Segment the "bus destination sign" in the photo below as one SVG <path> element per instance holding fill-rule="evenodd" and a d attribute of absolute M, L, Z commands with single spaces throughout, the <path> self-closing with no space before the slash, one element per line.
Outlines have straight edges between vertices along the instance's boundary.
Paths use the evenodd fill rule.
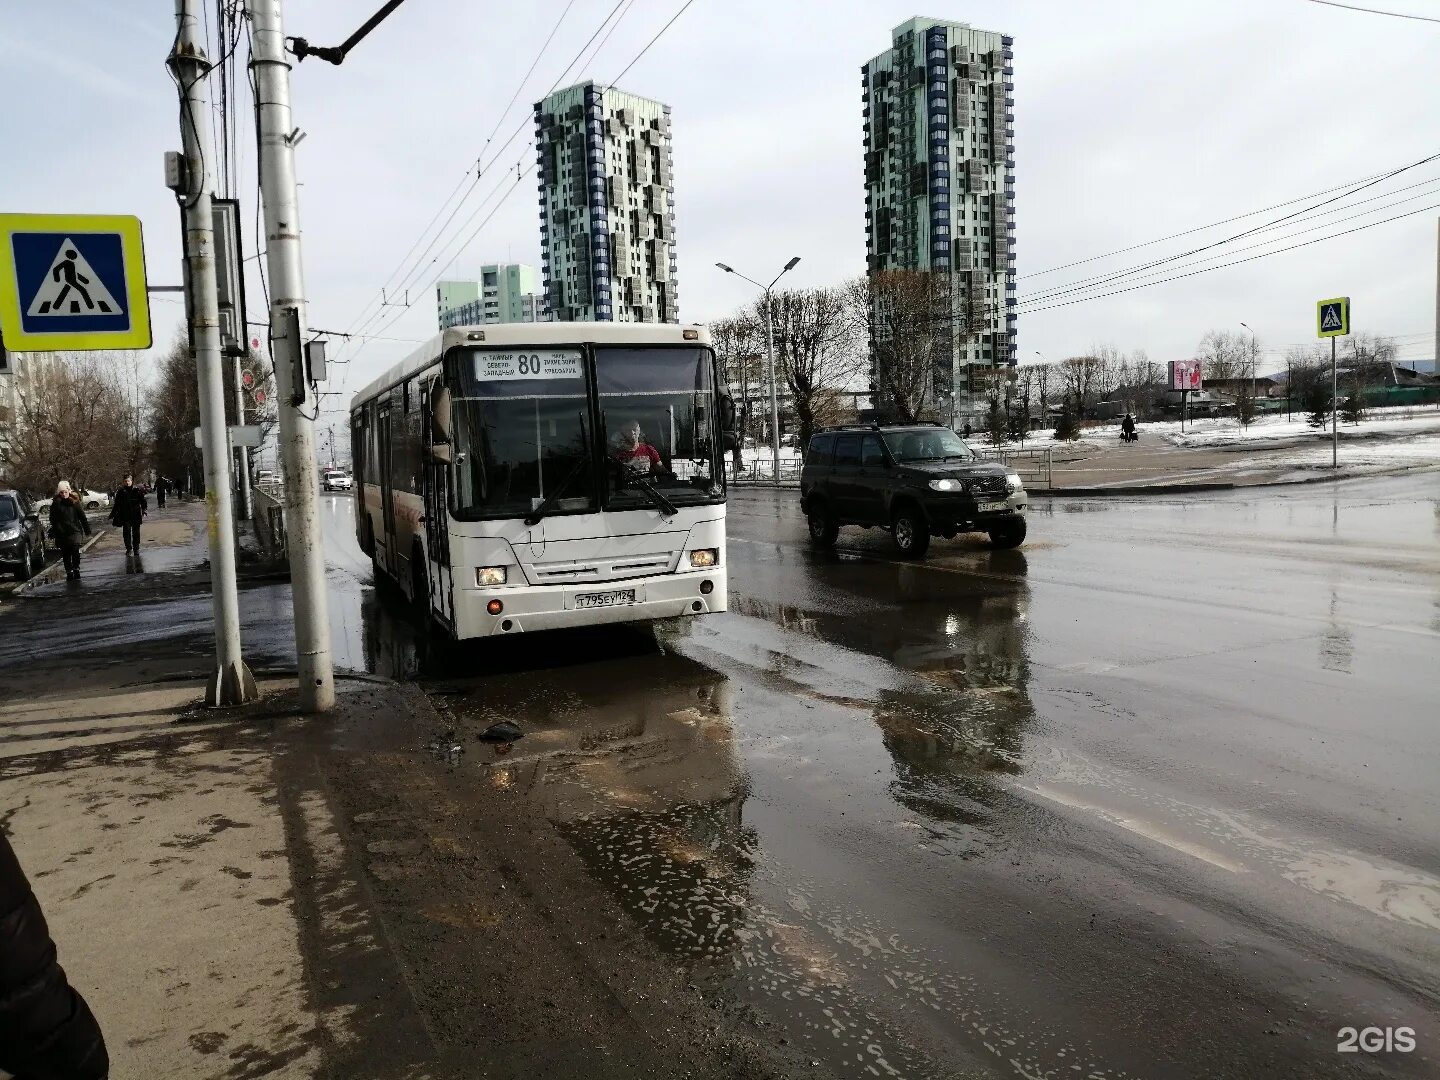
<path fill-rule="evenodd" d="M 476 353 L 476 376 L 479 381 L 578 379 L 582 377 L 581 352 L 568 350 L 560 351 L 486 351 Z"/>

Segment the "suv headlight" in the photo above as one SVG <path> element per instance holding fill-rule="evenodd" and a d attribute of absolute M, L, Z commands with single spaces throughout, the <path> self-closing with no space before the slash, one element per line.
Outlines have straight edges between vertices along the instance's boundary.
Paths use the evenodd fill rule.
<path fill-rule="evenodd" d="M 1006 477 L 1010 492 L 1017 492 L 1023 489 L 1023 481 L 1018 473 L 1010 472 Z"/>
<path fill-rule="evenodd" d="M 501 586 L 507 584 L 508 572 L 507 567 L 500 566 L 498 567 L 477 567 L 476 572 L 476 581 L 478 586 Z"/>
<path fill-rule="evenodd" d="M 690 552 L 690 564 L 692 568 L 706 568 L 716 566 L 718 562 L 718 549 L 697 549 Z"/>
<path fill-rule="evenodd" d="M 950 492 L 963 490 L 964 485 L 962 481 L 953 479 L 944 478 L 940 479 L 932 479 L 927 483 L 930 489 L 935 491 Z"/>
<path fill-rule="evenodd" d="M 16 539 L 20 536 L 20 527 L 18 523 L 14 523 L 9 525 L 0 526 L 0 541 L 8 541 Z"/>

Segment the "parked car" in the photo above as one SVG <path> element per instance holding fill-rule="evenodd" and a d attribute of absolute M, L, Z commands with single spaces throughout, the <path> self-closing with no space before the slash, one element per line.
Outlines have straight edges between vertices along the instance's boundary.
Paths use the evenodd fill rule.
<path fill-rule="evenodd" d="M 260 486 L 274 484 L 278 482 L 277 474 L 271 470 L 260 470 L 256 473 L 255 480 L 256 485 Z"/>
<path fill-rule="evenodd" d="M 44 566 L 47 555 L 46 529 L 39 511 L 22 492 L 14 490 L 0 490 L 0 566 L 12 572 L 19 580 L 27 580 Z"/>
<path fill-rule="evenodd" d="M 327 491 L 349 491 L 353 489 L 353 480 L 351 476 L 338 469 L 327 469 L 322 474 L 322 490 Z"/>
<path fill-rule="evenodd" d="M 111 504 L 111 497 L 107 493 L 77 488 L 75 492 L 79 498 L 83 508 L 90 511 L 108 509 Z M 42 514 L 47 512 L 53 500 L 53 496 L 47 496 L 33 503 L 35 511 Z"/>
<path fill-rule="evenodd" d="M 812 543 L 823 548 L 834 545 L 839 527 L 855 525 L 890 529 L 902 556 L 917 559 L 925 554 L 932 536 L 951 538 L 963 532 L 986 532 L 996 547 L 1016 547 L 1025 540 L 1027 496 L 1021 478 L 1001 464 L 980 459 L 955 432 L 939 426 L 914 424 L 843 427 L 819 433 L 811 439 L 801 474 L 801 507 L 807 516 Z"/>

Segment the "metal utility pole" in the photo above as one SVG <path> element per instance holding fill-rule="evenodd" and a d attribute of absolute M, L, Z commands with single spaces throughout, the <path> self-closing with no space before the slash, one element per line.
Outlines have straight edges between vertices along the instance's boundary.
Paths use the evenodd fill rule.
<path fill-rule="evenodd" d="M 255 682 L 242 657 L 236 579 L 235 542 L 230 484 L 231 458 L 224 402 L 225 371 L 222 358 L 209 166 L 204 150 L 209 143 L 210 105 L 206 83 L 212 64 L 206 56 L 198 22 L 199 0 L 174 0 L 179 32 L 167 63 L 179 84 L 182 146 L 185 165 L 181 194 L 184 212 L 184 246 L 192 304 L 192 334 L 198 371 L 198 390 L 206 491 L 211 588 L 218 666 L 207 687 L 206 704 L 215 708 L 241 705 L 258 697 Z"/>
<path fill-rule="evenodd" d="M 253 35 L 251 67 L 255 77 L 261 179 L 271 296 L 270 333 L 274 353 L 279 429 L 279 452 L 292 589 L 301 709 L 310 713 L 324 712 L 334 707 L 335 695 L 324 560 L 321 545 L 313 416 L 303 410 L 308 398 L 311 414 L 318 412 L 318 398 L 309 392 L 303 344 L 307 320 L 294 159 L 294 128 L 290 104 L 290 64 L 285 52 L 281 0 L 244 0 Z"/>
<path fill-rule="evenodd" d="M 1258 349 L 1255 331 L 1247 324 L 1242 321 L 1239 325 L 1250 331 L 1252 338 L 1252 354 L 1250 368 L 1250 395 L 1252 399 L 1255 397 L 1257 356 Z"/>
<path fill-rule="evenodd" d="M 252 514 L 250 479 L 250 449 L 246 446 L 235 447 L 238 474 L 239 506 L 238 513 L 242 520 L 250 521 Z M 236 409 L 236 425 L 244 426 L 246 413 L 245 390 L 242 380 L 243 367 L 241 357 L 233 357 L 233 375 Z"/>
<path fill-rule="evenodd" d="M 765 303 L 765 318 L 767 341 L 767 377 L 770 389 L 771 434 L 772 454 L 772 483 L 778 486 L 780 482 L 778 396 L 775 368 L 775 357 L 773 327 L 772 292 L 773 286 L 801 260 L 798 256 L 792 258 L 768 285 L 764 285 L 739 273 L 727 264 L 717 262 L 715 267 L 749 282 L 762 290 Z"/>

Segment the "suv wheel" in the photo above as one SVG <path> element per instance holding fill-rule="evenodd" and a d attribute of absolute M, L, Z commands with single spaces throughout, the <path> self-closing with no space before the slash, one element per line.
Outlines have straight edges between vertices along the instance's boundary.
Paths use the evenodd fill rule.
<path fill-rule="evenodd" d="M 916 559 L 924 556 L 930 542 L 930 531 L 917 507 L 909 504 L 902 504 L 894 513 L 892 528 L 896 544 L 902 557 L 909 559 Z"/>
<path fill-rule="evenodd" d="M 1020 546 L 1026 538 L 1027 528 L 1025 519 L 1021 518 L 1019 520 L 991 529 L 988 534 L 993 545 L 998 548 L 1014 548 Z"/>
<path fill-rule="evenodd" d="M 815 547 L 828 548 L 833 546 L 837 537 L 839 527 L 823 501 L 816 501 L 812 506 L 808 519 L 810 541 Z"/>
<path fill-rule="evenodd" d="M 21 550 L 16 576 L 17 580 L 24 581 L 29 580 L 35 572 L 33 554 L 30 547 L 27 543 Z"/>

